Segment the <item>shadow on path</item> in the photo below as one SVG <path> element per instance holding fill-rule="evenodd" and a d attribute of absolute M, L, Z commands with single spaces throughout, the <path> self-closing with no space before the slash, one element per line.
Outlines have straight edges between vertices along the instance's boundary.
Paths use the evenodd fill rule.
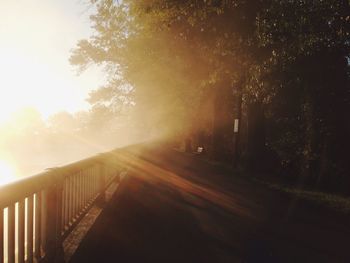
<path fill-rule="evenodd" d="M 350 240 L 349 221 L 340 221 L 329 212 L 307 205 L 297 204 L 288 198 L 238 177 L 231 175 L 226 171 L 202 161 L 195 157 L 173 151 L 154 148 L 131 147 L 128 153 L 118 156 L 128 166 L 130 171 L 127 179 L 123 181 L 115 195 L 107 205 L 71 259 L 71 263 L 100 262 L 224 262 L 348 262 L 347 248 Z"/>

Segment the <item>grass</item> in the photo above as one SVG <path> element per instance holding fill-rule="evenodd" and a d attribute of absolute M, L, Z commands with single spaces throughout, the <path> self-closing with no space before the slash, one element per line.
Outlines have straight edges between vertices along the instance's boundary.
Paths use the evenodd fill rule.
<path fill-rule="evenodd" d="M 337 212 L 344 214 L 350 215 L 350 198 L 335 194 L 332 194 L 324 192 L 311 190 L 302 189 L 295 187 L 287 185 L 281 182 L 272 182 L 267 180 L 263 180 L 260 176 L 259 178 L 253 176 L 249 178 L 244 170 L 240 169 L 235 169 L 229 164 L 228 164 L 210 159 L 208 156 L 204 155 L 200 156 L 201 160 L 207 163 L 217 167 L 225 170 L 230 173 L 234 172 L 236 176 L 243 177 L 253 182 L 264 186 L 272 190 L 280 192 L 288 195 L 292 197 L 307 201 Z M 189 155 L 194 155 L 191 153 L 186 153 Z"/>
<path fill-rule="evenodd" d="M 344 214 L 350 214 L 350 198 L 334 194 L 327 193 L 318 191 L 299 189 L 299 188 L 287 186 L 282 184 L 268 182 L 260 179 L 254 178 L 253 181 L 266 186 L 270 189 L 278 191 L 300 199 L 301 200 L 305 200 L 316 204 Z"/>

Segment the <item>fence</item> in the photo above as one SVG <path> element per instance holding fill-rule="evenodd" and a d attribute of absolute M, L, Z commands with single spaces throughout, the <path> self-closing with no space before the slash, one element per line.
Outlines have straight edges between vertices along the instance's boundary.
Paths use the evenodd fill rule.
<path fill-rule="evenodd" d="M 112 182 L 120 178 L 122 167 L 118 159 L 118 150 L 93 157 L 62 167 L 50 169 L 43 173 L 20 180 L 11 184 L 0 187 L 0 263 L 63 262 L 64 253 L 62 243 L 93 205 L 97 203 L 103 204 L 105 200 L 105 192 Z"/>

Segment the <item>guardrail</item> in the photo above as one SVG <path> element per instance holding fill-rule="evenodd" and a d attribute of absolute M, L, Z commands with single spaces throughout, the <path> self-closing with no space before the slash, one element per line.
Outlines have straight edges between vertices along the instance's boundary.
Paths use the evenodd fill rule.
<path fill-rule="evenodd" d="M 122 167 L 118 159 L 119 150 L 102 154 L 62 167 L 49 169 L 45 172 L 37 175 L 28 177 L 10 184 L 0 187 L 0 263 L 64 262 L 64 255 L 62 243 L 93 205 L 97 203 L 102 205 L 105 201 L 105 192 L 112 182 L 120 179 Z"/>

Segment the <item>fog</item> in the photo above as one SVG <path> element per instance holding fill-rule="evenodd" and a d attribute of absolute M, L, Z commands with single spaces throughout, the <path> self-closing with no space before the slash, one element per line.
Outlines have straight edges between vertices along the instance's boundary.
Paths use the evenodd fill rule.
<path fill-rule="evenodd" d="M 126 131 L 128 124 L 125 118 L 121 116 L 115 116 L 110 112 L 103 108 L 93 108 L 88 111 L 83 111 L 72 114 L 67 112 L 60 112 L 49 117 L 48 119 L 44 120 L 38 111 L 33 108 L 25 108 L 11 117 L 10 120 L 0 125 L 0 160 L 2 164 L 1 171 L 1 178 L 3 182 L 5 177 L 22 177 L 36 174 L 48 168 L 60 166 L 100 153 L 119 147 L 136 142 L 136 137 L 132 134 Z"/>

